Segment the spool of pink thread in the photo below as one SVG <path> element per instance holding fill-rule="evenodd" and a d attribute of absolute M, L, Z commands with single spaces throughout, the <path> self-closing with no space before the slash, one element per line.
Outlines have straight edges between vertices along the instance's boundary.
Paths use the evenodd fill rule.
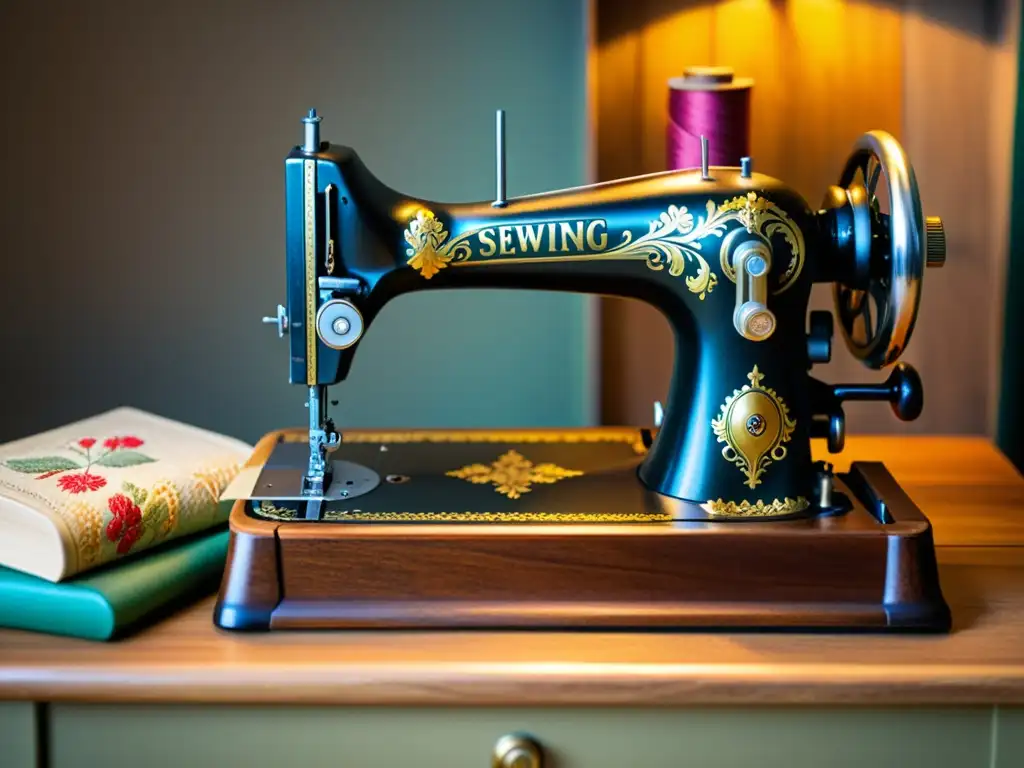
<path fill-rule="evenodd" d="M 749 156 L 750 114 L 750 95 L 754 80 L 747 78 L 736 78 L 731 67 L 692 67 L 686 69 L 683 77 L 669 79 L 669 93 L 666 164 L 668 170 L 701 167 L 701 135 L 708 139 L 709 165 L 739 167 L 741 158 Z"/>

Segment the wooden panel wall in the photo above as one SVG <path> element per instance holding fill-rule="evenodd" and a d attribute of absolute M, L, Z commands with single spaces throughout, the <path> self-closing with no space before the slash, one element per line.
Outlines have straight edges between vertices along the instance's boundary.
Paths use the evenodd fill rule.
<path fill-rule="evenodd" d="M 691 65 L 726 65 L 754 79 L 751 149 L 755 169 L 785 180 L 816 206 L 837 177 L 857 136 L 870 129 L 886 129 L 902 142 L 916 168 L 926 213 L 944 216 L 949 244 L 948 267 L 927 273 L 918 328 L 904 359 L 919 368 L 926 385 L 926 411 L 916 423 L 900 424 L 885 405 L 852 404 L 846 408 L 849 432 L 990 433 L 995 410 L 1008 200 L 1008 180 L 1016 63 L 1016 3 L 904 0 L 870 3 L 857 0 L 729 0 L 718 2 L 675 0 L 597 1 L 597 170 L 601 179 L 663 170 L 668 79 Z M 608 298 L 602 302 L 602 419 L 607 423 L 650 423 L 652 401 L 665 397 L 673 361 L 669 326 L 659 314 L 636 302 Z M 837 331 L 832 364 L 816 367 L 814 375 L 827 381 L 882 381 L 885 373 L 867 370 L 846 351 Z M 823 310 L 833 307 L 829 286 L 816 286 L 812 306 Z"/>

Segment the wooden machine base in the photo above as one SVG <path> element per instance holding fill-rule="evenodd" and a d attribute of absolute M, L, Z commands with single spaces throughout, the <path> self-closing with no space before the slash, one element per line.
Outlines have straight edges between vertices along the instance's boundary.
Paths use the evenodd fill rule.
<path fill-rule="evenodd" d="M 798 520 L 737 522 L 677 521 L 616 524 L 340 523 L 262 520 L 247 512 L 249 501 L 237 501 L 231 514 L 231 546 L 215 617 L 216 625 L 230 630 L 431 628 L 758 629 L 897 631 L 949 631 L 951 617 L 939 586 L 930 524 L 880 463 L 856 463 L 849 473 L 836 475 L 836 491 L 854 502 L 847 513 Z"/>

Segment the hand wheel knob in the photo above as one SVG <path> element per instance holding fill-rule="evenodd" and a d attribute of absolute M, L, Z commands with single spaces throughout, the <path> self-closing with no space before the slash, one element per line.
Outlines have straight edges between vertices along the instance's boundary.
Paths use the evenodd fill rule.
<path fill-rule="evenodd" d="M 903 363 L 897 363 L 884 385 L 890 389 L 889 401 L 895 414 L 901 421 L 912 421 L 919 417 L 923 409 L 923 386 L 919 375 L 913 367 Z"/>
<path fill-rule="evenodd" d="M 931 268 L 944 266 L 946 259 L 946 239 L 941 218 L 937 217 L 926 217 L 925 227 L 926 241 L 926 267 Z"/>

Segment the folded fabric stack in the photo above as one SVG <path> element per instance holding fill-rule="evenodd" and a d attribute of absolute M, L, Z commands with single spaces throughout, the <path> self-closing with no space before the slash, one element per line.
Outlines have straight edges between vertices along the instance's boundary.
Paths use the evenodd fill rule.
<path fill-rule="evenodd" d="M 214 590 L 220 578 L 227 550 L 226 519 L 231 506 L 218 499 L 253 450 L 249 444 L 130 408 L 121 408 L 0 447 L 0 625 L 104 640 L 118 636 L 164 610 Z"/>

